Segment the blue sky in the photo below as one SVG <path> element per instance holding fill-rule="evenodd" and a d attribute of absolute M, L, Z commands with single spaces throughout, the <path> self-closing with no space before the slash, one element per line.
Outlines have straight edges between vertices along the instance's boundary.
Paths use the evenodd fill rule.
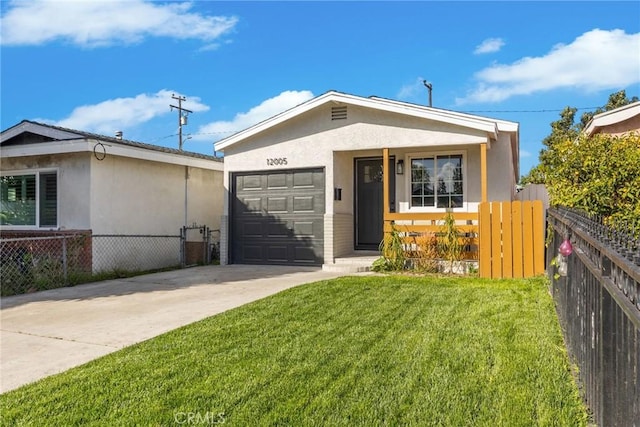
<path fill-rule="evenodd" d="M 185 128 L 185 150 L 213 154 L 213 142 L 329 90 L 364 96 L 373 95 L 427 105 L 428 93 L 422 82 L 427 79 L 433 86 L 433 106 L 520 122 L 521 173 L 525 174 L 537 161 L 541 142 L 565 105 L 580 108 L 578 114 L 606 104 L 609 94 L 625 88 L 628 96 L 640 96 L 640 1 L 611 2 L 507 2 L 220 2 L 214 1 L 168 2 L 135 0 L 121 1 L 35 1 L 2 1 L 1 6 L 1 126 L 3 130 L 26 118 L 111 136 L 120 129 L 125 138 L 177 148 L 177 111 L 170 111 L 171 94 L 186 96 L 184 107 L 193 111 Z"/>

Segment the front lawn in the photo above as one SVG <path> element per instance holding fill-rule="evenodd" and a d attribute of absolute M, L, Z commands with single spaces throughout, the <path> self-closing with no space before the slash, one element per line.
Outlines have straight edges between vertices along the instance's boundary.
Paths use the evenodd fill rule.
<path fill-rule="evenodd" d="M 344 278 L 301 286 L 179 329 L 60 374 L 0 396 L 2 425 L 191 425 L 196 424 L 322 426 L 344 425 L 355 426 L 404 425 L 426 426 L 524 426 L 537 425 L 586 426 L 587 414 L 572 379 L 553 305 L 544 280 L 490 280 L 463 278 L 424 278 L 397 276 Z"/>

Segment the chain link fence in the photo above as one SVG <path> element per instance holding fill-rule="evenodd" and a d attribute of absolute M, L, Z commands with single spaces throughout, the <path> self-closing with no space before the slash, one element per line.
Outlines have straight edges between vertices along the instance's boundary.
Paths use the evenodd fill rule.
<path fill-rule="evenodd" d="M 161 235 L 156 236 L 144 235 L 94 235 L 92 247 L 93 259 L 93 273 L 102 274 L 110 272 L 141 272 L 181 266 L 181 236 Z"/>
<path fill-rule="evenodd" d="M 178 268 L 182 265 L 183 241 L 180 235 L 93 235 L 89 232 L 70 234 L 30 237 L 5 237 L 5 232 L 0 240 L 0 294 L 6 296 L 51 289 L 99 280 L 121 277 L 163 269 Z"/>

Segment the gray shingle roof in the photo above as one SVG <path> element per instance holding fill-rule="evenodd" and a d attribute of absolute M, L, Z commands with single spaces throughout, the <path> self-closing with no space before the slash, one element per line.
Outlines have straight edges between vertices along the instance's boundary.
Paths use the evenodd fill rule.
<path fill-rule="evenodd" d="M 19 123 L 9 128 L 2 132 L 4 134 L 15 128 L 23 127 L 25 132 L 37 133 L 37 127 L 43 127 L 51 130 L 58 131 L 65 134 L 69 138 L 57 138 L 53 137 L 51 138 L 57 140 L 80 139 L 93 139 L 101 141 L 149 150 L 178 155 L 196 158 L 222 162 L 224 159 L 215 156 L 170 148 L 141 142 L 117 138 L 79 130 L 52 125 L 29 120 L 24 120 Z M 1 145 L 6 139 L 2 138 Z"/>

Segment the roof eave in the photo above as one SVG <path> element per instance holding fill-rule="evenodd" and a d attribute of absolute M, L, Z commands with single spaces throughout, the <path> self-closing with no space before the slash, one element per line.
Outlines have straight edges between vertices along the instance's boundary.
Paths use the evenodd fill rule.
<path fill-rule="evenodd" d="M 55 141 L 44 144 L 17 145 L 0 148 L 0 157 L 7 159 L 11 158 L 66 154 L 81 153 L 95 153 L 96 147 L 101 143 L 105 155 L 111 155 L 141 160 L 152 161 L 177 165 L 194 167 L 205 169 L 222 171 L 224 167 L 222 161 L 181 155 L 177 153 L 171 153 L 151 150 L 139 147 L 116 143 L 99 139 L 85 138 L 71 140 Z"/>
<path fill-rule="evenodd" d="M 54 128 L 49 126 L 33 122 L 24 119 L 23 121 L 12 127 L 4 131 L 0 135 L 0 144 L 5 141 L 26 132 L 33 133 L 59 140 L 65 140 L 83 138 L 81 134 Z"/>
<path fill-rule="evenodd" d="M 237 133 L 214 144 L 215 151 L 222 151 L 231 146 L 314 108 L 329 102 L 347 103 L 347 104 L 376 109 L 431 120 L 448 123 L 454 125 L 486 132 L 490 138 L 496 139 L 500 131 L 518 132 L 518 123 L 491 119 L 417 105 L 375 97 L 367 98 L 331 91 L 310 100 Z"/>
<path fill-rule="evenodd" d="M 594 115 L 584 128 L 584 132 L 588 135 L 591 135 L 595 133 L 600 129 L 604 127 L 609 126 L 631 119 L 636 116 L 640 115 L 640 101 L 639 101 L 608 111 Z"/>

